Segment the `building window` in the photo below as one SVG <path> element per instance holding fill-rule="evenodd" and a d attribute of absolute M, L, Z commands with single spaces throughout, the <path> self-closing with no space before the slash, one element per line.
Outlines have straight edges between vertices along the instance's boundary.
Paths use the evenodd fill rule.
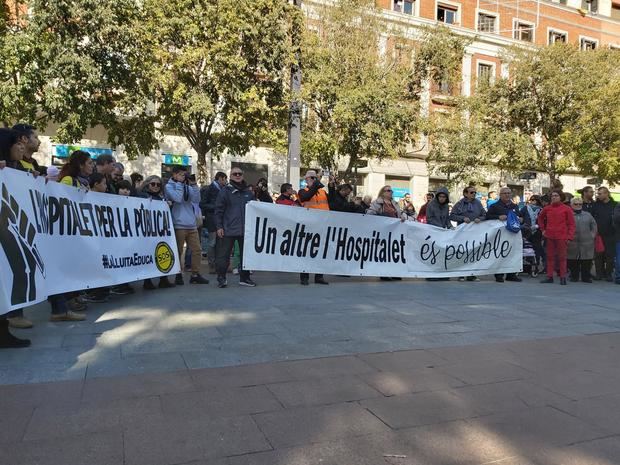
<path fill-rule="evenodd" d="M 454 24 L 457 22 L 457 18 L 458 8 L 456 7 L 439 4 L 437 7 L 437 21 L 439 21 L 448 24 Z"/>
<path fill-rule="evenodd" d="M 513 38 L 519 40 L 529 42 L 533 42 L 534 30 L 534 26 L 528 23 L 516 22 L 515 24 Z"/>
<path fill-rule="evenodd" d="M 592 14 L 596 14 L 598 11 L 598 0 L 582 0 L 582 9 L 583 9 Z"/>
<path fill-rule="evenodd" d="M 415 5 L 414 0 L 394 0 L 394 11 L 395 11 L 411 15 L 413 15 L 415 10 L 413 5 Z"/>
<path fill-rule="evenodd" d="M 478 31 L 483 32 L 487 32 L 491 33 L 496 31 L 496 22 L 497 18 L 492 15 L 484 13 L 478 13 Z"/>
<path fill-rule="evenodd" d="M 437 90 L 438 88 L 438 93 L 444 95 L 452 95 L 453 93 L 453 87 L 451 82 L 449 78 L 442 78 L 438 83 Z"/>
<path fill-rule="evenodd" d="M 493 74 L 494 66 L 490 64 L 480 63 L 479 62 L 477 70 L 478 81 L 478 85 L 490 85 L 493 78 Z"/>
<path fill-rule="evenodd" d="M 593 50 L 597 48 L 597 41 L 590 39 L 585 38 L 581 38 L 580 41 L 580 49 L 585 51 L 588 50 Z"/>
<path fill-rule="evenodd" d="M 549 37 L 548 41 L 549 45 L 551 45 L 557 42 L 567 43 L 567 33 L 551 30 L 549 32 Z"/>

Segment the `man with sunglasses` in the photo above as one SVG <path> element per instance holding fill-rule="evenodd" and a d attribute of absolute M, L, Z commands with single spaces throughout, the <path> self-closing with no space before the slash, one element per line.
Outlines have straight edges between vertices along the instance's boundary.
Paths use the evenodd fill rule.
<path fill-rule="evenodd" d="M 306 187 L 298 192 L 299 201 L 303 207 L 313 209 L 326 210 L 330 210 L 328 196 L 315 170 L 308 170 L 305 175 Z M 300 281 L 302 285 L 309 285 L 309 273 L 300 273 Z M 325 285 L 329 284 L 325 280 L 323 274 L 315 274 L 315 283 Z"/>
<path fill-rule="evenodd" d="M 244 226 L 245 222 L 245 207 L 248 202 L 254 200 L 254 195 L 243 177 L 243 171 L 237 167 L 233 167 L 230 173 L 230 183 L 220 190 L 215 203 L 215 220 L 217 231 L 216 256 L 215 260 L 218 283 L 218 287 L 223 288 L 227 287 L 226 273 L 228 269 L 230 257 L 236 241 L 239 245 L 240 253 L 239 272 L 240 278 L 239 285 L 249 287 L 257 286 L 250 277 L 249 271 L 243 269 Z"/>
<path fill-rule="evenodd" d="M 452 208 L 449 218 L 459 225 L 465 223 L 479 223 L 486 219 L 486 212 L 481 202 L 476 197 L 477 192 L 475 188 L 470 186 L 463 189 L 463 198 L 458 201 Z M 470 276 L 466 277 L 460 277 L 458 281 L 479 281 L 479 278 L 475 276 Z"/>

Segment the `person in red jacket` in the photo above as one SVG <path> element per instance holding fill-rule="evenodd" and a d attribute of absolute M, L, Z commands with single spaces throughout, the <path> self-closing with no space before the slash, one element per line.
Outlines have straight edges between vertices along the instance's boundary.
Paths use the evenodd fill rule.
<path fill-rule="evenodd" d="M 558 260 L 560 280 L 560 285 L 566 285 L 567 269 L 567 245 L 569 241 L 573 240 L 576 226 L 573 214 L 570 208 L 563 203 L 565 196 L 560 190 L 554 190 L 550 195 L 551 203 L 542 210 L 538 217 L 538 224 L 541 231 L 546 242 L 547 264 L 547 278 L 540 283 L 553 283 L 554 270 L 556 269 L 556 260 Z"/>
<path fill-rule="evenodd" d="M 300 206 L 299 202 L 293 199 L 293 196 L 296 194 L 291 184 L 289 183 L 284 183 L 281 187 L 281 195 L 277 198 L 275 203 L 278 204 L 292 206 Z"/>

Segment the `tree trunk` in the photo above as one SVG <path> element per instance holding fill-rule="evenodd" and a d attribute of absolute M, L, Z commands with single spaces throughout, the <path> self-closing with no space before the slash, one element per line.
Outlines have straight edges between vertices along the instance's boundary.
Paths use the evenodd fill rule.
<path fill-rule="evenodd" d="M 207 152 L 203 150 L 197 152 L 197 180 L 200 185 L 206 185 L 209 179 L 208 175 L 209 171 L 207 166 L 206 159 Z"/>

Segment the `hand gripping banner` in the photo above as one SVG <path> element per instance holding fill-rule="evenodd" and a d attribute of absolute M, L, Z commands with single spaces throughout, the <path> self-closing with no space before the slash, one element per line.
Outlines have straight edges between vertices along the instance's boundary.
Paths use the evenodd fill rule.
<path fill-rule="evenodd" d="M 497 220 L 459 225 L 456 229 L 448 230 L 416 222 L 402 222 L 398 219 L 366 215 L 318 210 L 256 202 L 251 202 L 246 207 L 244 254 L 243 258 L 244 268 L 254 270 L 372 276 L 407 277 L 454 277 L 516 272 L 522 271 L 522 234 L 508 231 L 503 222 Z"/>
<path fill-rule="evenodd" d="M 114 285 L 179 272 L 179 260 L 169 207 L 166 202 L 89 192 L 54 182 L 46 183 L 43 177 L 34 178 L 26 173 L 6 168 L 0 171 L 0 297 L 0 314 L 45 300 L 48 296 L 67 292 Z"/>

